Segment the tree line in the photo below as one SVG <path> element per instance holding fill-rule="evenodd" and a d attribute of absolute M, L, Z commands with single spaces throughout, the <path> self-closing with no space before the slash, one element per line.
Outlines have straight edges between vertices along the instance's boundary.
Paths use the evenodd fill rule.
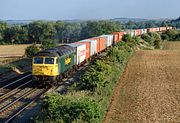
<path fill-rule="evenodd" d="M 171 23 L 170 21 L 155 21 L 152 20 L 148 21 L 136 22 L 130 21 L 126 23 L 121 25 L 126 29 L 139 29 L 146 28 L 159 27 L 163 27 L 172 26 L 176 27 L 176 25 Z"/>
<path fill-rule="evenodd" d="M 120 31 L 122 26 L 118 23 L 110 21 L 102 20 L 100 21 L 90 21 L 78 23 L 69 23 L 61 21 L 52 22 L 42 21 L 35 21 L 26 25 L 8 25 L 8 24 L 4 22 L 0 22 L 0 44 L 28 44 L 35 43 L 42 44 L 47 42 L 60 43 L 67 43 L 74 42 L 79 40 L 96 36 L 103 34 L 107 34 L 111 33 L 115 31 Z"/>
<path fill-rule="evenodd" d="M 114 21 L 102 20 L 98 21 L 94 21 L 78 22 L 71 23 L 60 21 L 54 21 L 56 22 L 50 21 L 35 21 L 31 23 L 24 25 L 10 25 L 4 22 L 0 22 L 0 44 L 30 44 L 34 43 L 39 44 L 49 44 L 68 43 L 75 42 L 79 40 L 97 36 L 104 34 L 109 34 L 115 31 L 121 31 L 121 29 L 130 29 L 147 28 L 165 26 L 173 26 L 179 28 L 180 28 L 180 22 L 168 21 L 155 21 L 135 22 L 130 21 L 127 23 L 122 23 Z"/>

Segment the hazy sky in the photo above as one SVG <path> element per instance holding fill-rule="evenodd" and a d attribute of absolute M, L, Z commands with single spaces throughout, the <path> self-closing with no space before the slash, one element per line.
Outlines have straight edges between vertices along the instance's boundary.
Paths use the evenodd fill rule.
<path fill-rule="evenodd" d="M 147 18 L 176 18 L 180 16 L 180 0 L 0 0 L 0 19 L 6 20 L 9 19 L 45 19 L 49 20 L 80 19 L 106 19 L 122 17 L 126 17 Z"/>

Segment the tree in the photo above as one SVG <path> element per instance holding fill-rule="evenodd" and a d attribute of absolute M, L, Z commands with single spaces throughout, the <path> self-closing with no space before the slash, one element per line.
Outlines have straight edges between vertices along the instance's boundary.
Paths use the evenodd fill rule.
<path fill-rule="evenodd" d="M 40 51 L 40 49 L 36 44 L 32 44 L 32 45 L 27 47 L 25 52 L 26 56 L 30 58 Z"/>
<path fill-rule="evenodd" d="M 59 43 L 64 41 L 62 39 L 63 35 L 64 23 L 65 22 L 59 21 L 58 20 L 55 24 L 55 28 L 57 32 L 56 38 L 57 38 Z"/>
<path fill-rule="evenodd" d="M 79 40 L 80 36 L 81 28 L 79 24 L 71 23 L 67 23 L 69 24 L 65 24 L 64 29 L 62 33 L 63 35 L 62 39 L 68 43 L 69 42 L 74 42 L 78 40 Z"/>
<path fill-rule="evenodd" d="M 44 49 L 52 48 L 56 46 L 57 45 L 55 40 L 51 39 L 44 39 L 42 43 L 42 44 L 41 48 Z"/>
<path fill-rule="evenodd" d="M 44 37 L 43 36 L 43 27 L 44 29 L 43 25 L 43 21 L 35 21 L 37 22 L 33 22 L 29 24 L 28 29 L 29 35 L 28 33 L 29 39 L 30 41 L 36 43 L 40 43 L 40 41 L 42 41 Z"/>
<path fill-rule="evenodd" d="M 161 24 L 161 27 L 167 27 L 168 25 L 164 20 Z"/>
<path fill-rule="evenodd" d="M 56 35 L 55 23 L 53 22 L 52 22 L 36 21 L 34 22 L 29 24 L 28 28 L 29 32 L 29 39 L 31 42 L 38 43 L 42 44 L 43 40 L 46 39 L 54 39 Z"/>
<path fill-rule="evenodd" d="M 4 41 L 4 32 L 7 28 L 7 24 L 3 22 L 0 22 L 0 44 L 3 44 L 4 43 L 3 39 Z"/>
<path fill-rule="evenodd" d="M 53 22 L 47 22 L 43 24 L 43 38 L 46 39 L 54 39 L 55 37 L 57 32 L 55 28 L 55 23 Z"/>
<path fill-rule="evenodd" d="M 169 36 L 169 40 L 173 41 L 177 40 L 177 38 L 179 34 L 180 33 L 176 30 L 169 30 L 165 33 Z"/>
<path fill-rule="evenodd" d="M 79 40 L 80 38 L 81 29 L 81 25 L 78 23 L 66 23 L 59 21 L 58 21 L 55 26 L 57 31 L 57 37 L 60 43 L 62 43 L 66 42 L 66 43 L 70 42 L 74 42 Z"/>
<path fill-rule="evenodd" d="M 86 25 L 82 27 L 81 36 L 83 38 L 88 38 L 98 36 L 104 34 L 111 34 L 113 32 L 120 31 L 121 27 L 120 24 L 119 24 L 115 22 L 110 21 L 106 21 L 102 20 L 103 21 L 96 21 L 90 22 L 92 21 L 87 22 L 87 24 Z"/>
<path fill-rule="evenodd" d="M 28 40 L 28 33 L 27 29 L 22 27 L 19 25 L 16 25 L 9 27 L 5 30 L 4 34 L 4 38 L 5 42 L 14 44 L 15 43 L 19 43 L 17 44 L 24 43 L 29 43 L 27 42 Z"/>

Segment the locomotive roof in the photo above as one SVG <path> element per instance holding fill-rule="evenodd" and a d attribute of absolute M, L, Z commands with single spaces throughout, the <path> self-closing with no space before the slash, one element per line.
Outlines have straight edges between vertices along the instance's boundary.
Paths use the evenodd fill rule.
<path fill-rule="evenodd" d="M 54 48 L 48 49 L 38 52 L 35 56 L 45 56 L 54 57 L 58 57 L 62 56 L 66 54 L 71 54 L 69 53 L 75 52 L 74 48 L 68 45 L 60 45 L 62 46 L 58 46 Z"/>

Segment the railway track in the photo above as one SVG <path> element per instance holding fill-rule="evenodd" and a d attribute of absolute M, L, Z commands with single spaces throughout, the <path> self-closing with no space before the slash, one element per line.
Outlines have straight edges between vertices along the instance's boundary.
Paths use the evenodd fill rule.
<path fill-rule="evenodd" d="M 30 74 L 29 74 L 22 75 L 24 76 L 14 78 L 14 81 L 8 81 L 5 83 L 0 83 L 0 122 L 5 123 L 7 123 L 11 121 L 22 112 L 29 107 L 42 95 L 51 88 L 52 87 L 50 87 L 46 89 L 37 89 L 34 85 L 31 79 L 32 75 Z"/>
<path fill-rule="evenodd" d="M 25 74 L 17 76 L 17 77 L 4 81 L 0 82 L 0 94 L 1 92 L 2 91 L 14 88 L 23 83 L 25 82 L 23 81 L 30 80 L 32 76 L 32 74 L 30 73 L 25 73 Z"/>

